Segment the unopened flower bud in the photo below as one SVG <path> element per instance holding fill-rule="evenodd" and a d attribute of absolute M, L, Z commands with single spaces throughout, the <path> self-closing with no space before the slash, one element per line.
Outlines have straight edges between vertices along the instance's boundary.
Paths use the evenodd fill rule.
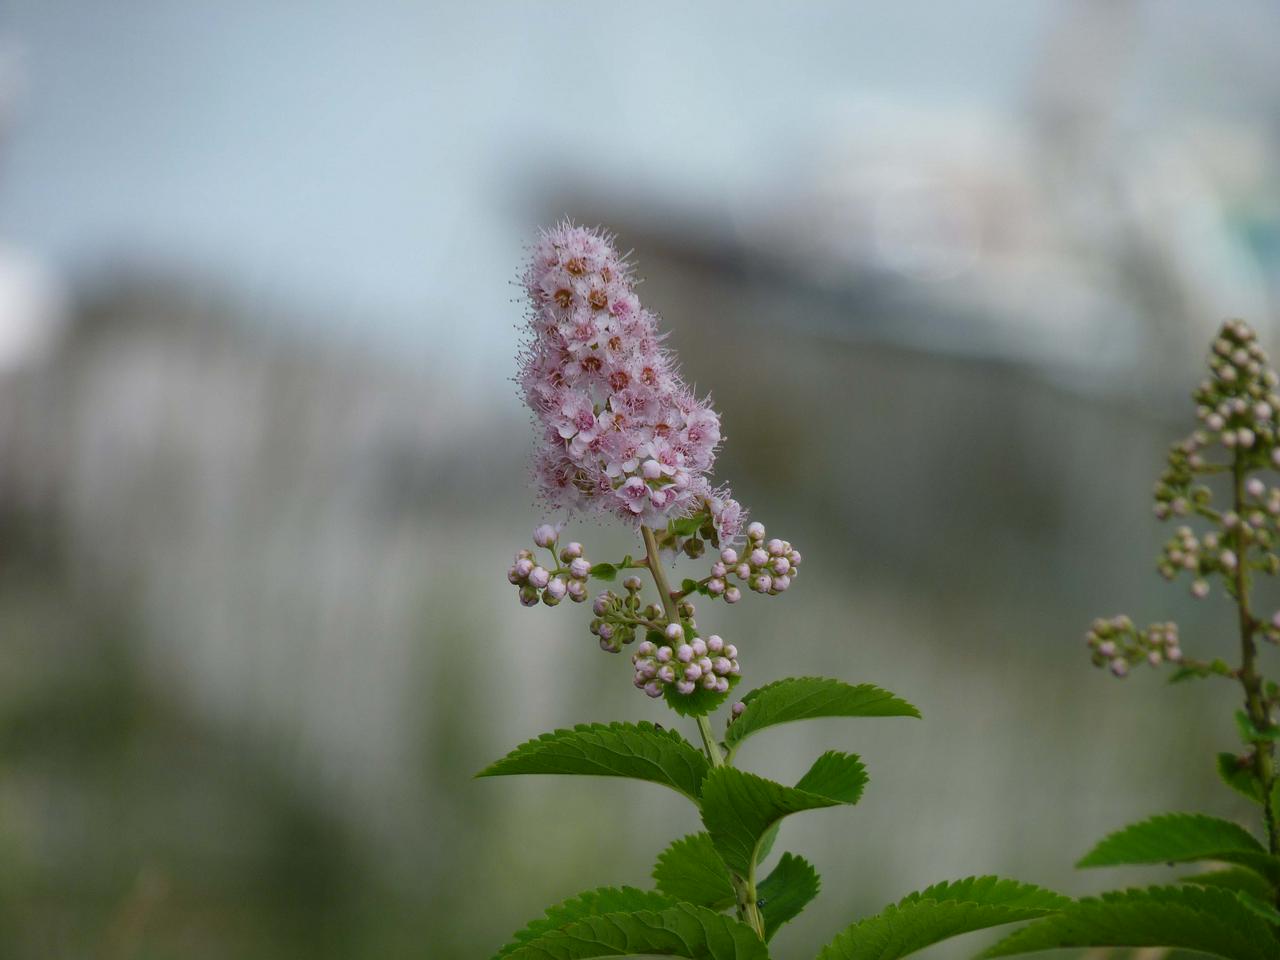
<path fill-rule="evenodd" d="M 722 562 L 717 562 L 710 568 L 710 576 L 713 578 L 724 578 L 727 574 L 727 566 Z"/>
<path fill-rule="evenodd" d="M 1202 579 L 1196 579 L 1191 586 L 1191 594 L 1198 599 L 1202 599 L 1208 595 L 1210 589 L 1208 582 Z"/>
<path fill-rule="evenodd" d="M 604 593 L 597 596 L 593 602 L 592 607 L 593 613 L 597 616 L 604 616 L 609 609 L 611 599 L 608 593 Z"/>
<path fill-rule="evenodd" d="M 749 578 L 752 572 L 751 567 L 747 562 L 740 562 L 734 569 L 735 575 L 741 579 L 745 580 Z"/>
<path fill-rule="evenodd" d="M 683 675 L 686 680 L 695 681 L 701 678 L 703 672 L 700 666 L 694 662 L 684 668 Z"/>
<path fill-rule="evenodd" d="M 706 642 L 701 637 L 695 637 L 691 644 L 691 648 L 696 656 L 701 657 L 705 656 L 708 650 Z"/>
<path fill-rule="evenodd" d="M 623 579 L 623 585 L 626 590 L 633 592 L 639 591 L 643 585 L 642 581 L 639 576 L 631 575 Z"/>
<path fill-rule="evenodd" d="M 755 548 L 750 554 L 748 560 L 750 567 L 756 569 L 761 568 L 769 561 L 769 556 L 766 551 L 760 548 Z"/>
<path fill-rule="evenodd" d="M 643 689 L 647 696 L 654 698 L 662 697 L 663 685 L 656 680 L 650 680 L 644 685 Z"/>
<path fill-rule="evenodd" d="M 665 683 L 672 683 L 675 679 L 675 669 L 671 664 L 667 663 L 659 667 L 657 671 L 656 678 Z"/>
<path fill-rule="evenodd" d="M 1122 658 L 1117 658 L 1112 661 L 1110 665 L 1110 670 L 1116 677 L 1121 678 L 1127 675 L 1128 671 L 1128 664 L 1126 660 Z"/>
<path fill-rule="evenodd" d="M 686 696 L 692 694 L 696 689 L 696 685 L 694 682 L 686 680 L 679 680 L 675 685 L 678 693 Z"/>
<path fill-rule="evenodd" d="M 656 460 L 651 458 L 644 461 L 641 465 L 641 475 L 648 480 L 656 480 L 662 476 L 662 465 Z"/>
<path fill-rule="evenodd" d="M 731 663 L 729 659 L 722 656 L 715 658 L 712 662 L 712 666 L 713 672 L 719 676 L 724 676 L 728 674 L 731 668 Z"/>
<path fill-rule="evenodd" d="M 678 641 L 683 639 L 684 635 L 683 627 L 677 623 L 669 623 L 664 630 L 664 634 L 669 641 Z"/>
<path fill-rule="evenodd" d="M 719 654 L 724 648 L 724 642 L 720 636 L 712 634 L 706 638 L 706 647 L 709 652 Z"/>
<path fill-rule="evenodd" d="M 766 545 L 766 549 L 771 556 L 778 557 L 782 556 L 785 551 L 783 541 L 777 538 L 772 538 Z"/>
<path fill-rule="evenodd" d="M 683 663 L 688 663 L 692 661 L 695 655 L 693 647 L 688 644 L 681 643 L 676 649 L 675 654 L 677 659 Z"/>
<path fill-rule="evenodd" d="M 732 548 L 726 547 L 720 552 L 721 560 L 727 565 L 733 565 L 737 563 L 739 558 L 737 551 Z"/>
<path fill-rule="evenodd" d="M 716 680 L 715 687 L 716 692 L 721 693 L 727 692 L 729 688 L 729 684 L 726 678 L 721 677 Z"/>
<path fill-rule="evenodd" d="M 724 596 L 725 602 L 732 604 L 739 602 L 741 598 L 741 592 L 737 586 L 729 586 L 725 591 Z"/>
<path fill-rule="evenodd" d="M 562 600 L 567 593 L 568 585 L 563 579 L 556 577 L 549 581 L 546 587 L 545 596 L 549 596 L 557 601 Z"/>
<path fill-rule="evenodd" d="M 607 640 L 612 638 L 615 632 L 613 624 L 606 622 L 600 624 L 596 632 L 599 637 L 603 640 Z"/>
<path fill-rule="evenodd" d="M 731 708 L 731 713 L 734 718 L 738 717 L 746 710 L 746 703 L 739 701 L 733 704 Z"/>
<path fill-rule="evenodd" d="M 562 562 L 568 563 L 577 558 L 582 556 L 584 551 L 581 543 L 574 541 L 567 544 L 560 552 L 560 557 Z"/>
<path fill-rule="evenodd" d="M 529 607 L 537 604 L 539 600 L 539 594 L 538 590 L 530 585 L 526 584 L 519 592 L 519 599 L 523 606 Z"/>
<path fill-rule="evenodd" d="M 534 566 L 530 572 L 528 578 L 529 584 L 535 588 L 540 590 L 546 587 L 550 579 L 550 573 L 544 568 L 540 566 Z"/>
<path fill-rule="evenodd" d="M 1231 549 L 1224 549 L 1219 555 L 1219 560 L 1223 568 L 1230 571 L 1235 569 L 1238 562 L 1236 554 Z"/>
<path fill-rule="evenodd" d="M 736 659 L 738 654 L 736 646 L 732 644 L 726 644 L 723 649 L 723 654 L 731 659 Z"/>
<path fill-rule="evenodd" d="M 746 531 L 749 540 L 754 541 L 760 541 L 764 539 L 765 533 L 765 526 L 761 523 L 756 521 L 749 524 Z"/>
<path fill-rule="evenodd" d="M 1261 498 L 1265 493 L 1266 488 L 1265 484 L 1260 478 L 1252 477 L 1246 482 L 1246 489 L 1249 494 L 1256 498 Z"/>
<path fill-rule="evenodd" d="M 666 663 L 671 660 L 673 653 L 672 648 L 664 645 L 659 647 L 655 654 L 657 660 L 662 663 Z"/>
<path fill-rule="evenodd" d="M 514 563 L 513 569 L 521 581 L 528 578 L 535 565 L 532 559 L 525 557 L 521 557 Z"/>
<path fill-rule="evenodd" d="M 571 579 L 568 583 L 567 589 L 569 597 L 574 603 L 580 603 L 586 600 L 587 596 L 587 589 L 584 581 L 576 579 Z"/>
<path fill-rule="evenodd" d="M 548 548 L 554 544 L 558 535 L 556 530 L 551 524 L 543 524 L 535 529 L 533 537 L 535 544 L 541 547 Z"/>
<path fill-rule="evenodd" d="M 704 688 L 710 690 L 717 690 L 717 679 L 713 673 L 707 672 L 702 678 L 701 683 Z"/>
<path fill-rule="evenodd" d="M 707 591 L 713 596 L 719 596 L 726 590 L 725 580 L 717 578 L 711 578 L 706 584 Z"/>

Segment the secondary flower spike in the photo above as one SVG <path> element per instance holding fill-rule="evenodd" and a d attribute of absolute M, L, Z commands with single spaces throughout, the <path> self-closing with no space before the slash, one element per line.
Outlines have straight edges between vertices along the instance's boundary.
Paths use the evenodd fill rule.
<path fill-rule="evenodd" d="M 708 506 L 722 542 L 737 537 L 745 516 L 737 503 L 712 487 L 709 477 L 721 437 L 720 418 L 706 398 L 698 398 L 678 374 L 669 351 L 664 350 L 656 316 L 642 306 L 635 293 L 631 269 L 605 233 L 564 223 L 541 233 L 523 279 L 529 300 L 528 327 L 521 349 L 519 379 L 523 394 L 541 429 L 541 441 L 535 456 L 535 476 L 544 498 L 552 508 L 612 515 L 638 525 L 660 526 Z"/>

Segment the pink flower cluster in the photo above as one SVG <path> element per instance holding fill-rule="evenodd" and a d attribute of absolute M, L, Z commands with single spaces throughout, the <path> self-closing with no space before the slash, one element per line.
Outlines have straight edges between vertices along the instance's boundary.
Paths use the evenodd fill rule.
<path fill-rule="evenodd" d="M 736 502 L 711 486 L 708 478 L 721 437 L 719 416 L 705 399 L 698 399 L 675 371 L 670 353 L 663 349 L 655 315 L 642 307 L 634 291 L 631 270 L 604 233 L 564 223 L 542 233 L 523 279 L 531 306 L 528 334 L 521 347 L 519 380 L 525 399 L 542 429 L 542 441 L 535 458 L 535 475 L 546 501 L 555 508 L 605 513 L 638 524 L 660 525 L 708 506 L 722 542 L 731 542 L 740 530 L 744 513 Z"/>

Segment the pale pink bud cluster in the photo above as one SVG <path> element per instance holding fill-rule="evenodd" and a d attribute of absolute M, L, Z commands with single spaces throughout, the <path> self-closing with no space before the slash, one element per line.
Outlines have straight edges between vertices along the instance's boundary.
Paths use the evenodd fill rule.
<path fill-rule="evenodd" d="M 1179 527 L 1172 538 L 1165 543 L 1156 568 L 1165 579 L 1171 580 L 1183 571 L 1193 575 L 1190 591 L 1196 599 L 1203 599 L 1210 591 L 1209 575 L 1221 574 L 1229 578 L 1234 576 L 1239 566 L 1240 560 L 1234 547 L 1242 520 L 1235 514 L 1229 511 L 1223 518 L 1223 525 L 1228 532 L 1236 531 L 1229 537 L 1215 530 L 1198 537 L 1189 526 Z M 1257 539 L 1251 533 L 1245 540 Z M 1270 535 L 1263 531 L 1263 536 L 1269 540 Z"/>
<path fill-rule="evenodd" d="M 525 606 L 534 606 L 540 601 L 548 606 L 556 606 L 567 597 L 574 602 L 583 602 L 587 597 L 587 581 L 592 565 L 583 555 L 583 548 L 580 543 L 570 542 L 557 553 L 558 529 L 545 523 L 535 530 L 533 539 L 537 546 L 547 551 L 546 561 L 541 560 L 533 550 L 522 549 L 517 552 L 507 575 L 508 582 L 517 587 L 519 600 Z"/>
<path fill-rule="evenodd" d="M 1091 659 L 1095 666 L 1106 667 L 1117 677 L 1126 677 L 1131 666 L 1144 661 L 1154 667 L 1166 662 L 1177 664 L 1183 660 L 1177 624 L 1171 622 L 1151 624 L 1146 630 L 1139 631 L 1127 616 L 1118 616 L 1113 618 L 1095 620 L 1084 638 L 1091 652 Z"/>
<path fill-rule="evenodd" d="M 715 634 L 704 638 L 694 635 L 686 636 L 686 631 L 678 624 L 669 624 L 663 633 L 663 641 L 644 640 L 638 645 L 632 660 L 635 670 L 633 684 L 651 697 L 661 697 L 668 688 L 685 697 L 700 689 L 721 693 L 729 690 L 731 677 L 737 677 L 740 673 L 736 647 Z"/>
<path fill-rule="evenodd" d="M 786 591 L 798 575 L 802 557 L 789 541 L 774 538 L 766 539 L 765 526 L 757 521 L 748 525 L 746 542 L 741 550 L 731 547 L 722 548 L 718 560 L 712 565 L 709 578 L 704 583 L 705 591 L 713 597 L 722 597 L 727 603 L 737 603 L 741 598 L 741 589 L 734 582 L 763 595 L 776 595 Z"/>
<path fill-rule="evenodd" d="M 637 524 L 664 525 L 669 518 L 688 515 L 709 502 L 725 542 L 732 540 L 741 521 L 741 508 L 723 493 L 713 490 L 709 478 L 721 436 L 719 417 L 707 400 L 697 398 L 675 370 L 653 313 L 643 308 L 634 291 L 631 269 L 605 233 L 564 223 L 542 233 L 523 278 L 530 304 L 528 332 L 520 354 L 519 383 L 541 429 L 542 441 L 535 455 L 535 475 L 546 501 L 556 508 L 608 514 Z"/>

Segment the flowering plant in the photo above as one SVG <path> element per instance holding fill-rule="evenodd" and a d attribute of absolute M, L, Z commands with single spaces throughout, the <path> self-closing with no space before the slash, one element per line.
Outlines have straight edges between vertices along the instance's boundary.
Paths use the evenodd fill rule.
<path fill-rule="evenodd" d="M 833 750 L 822 755 L 793 787 L 773 782 L 734 765 L 744 741 L 771 726 L 814 717 L 919 717 L 916 707 L 876 686 L 821 678 L 788 678 L 760 686 L 731 704 L 719 735 L 710 715 L 726 703 L 743 675 L 737 645 L 698 627 L 694 599 L 738 604 L 745 589 L 766 597 L 786 593 L 796 581 L 804 558 L 789 541 L 769 536 L 710 475 L 721 434 L 719 417 L 706 399 L 697 398 L 679 376 L 653 316 L 635 297 L 631 270 L 602 233 L 564 224 L 542 234 L 523 280 L 531 306 L 518 382 L 540 432 L 534 471 L 545 502 L 557 512 L 611 516 L 635 530 L 644 549 L 640 557 L 593 563 L 581 543 L 561 540 L 560 528 L 546 523 L 534 531 L 534 547 L 519 550 L 507 574 L 525 606 L 586 602 L 591 580 L 613 583 L 622 574 L 621 593 L 607 587 L 592 600 L 591 630 L 603 650 L 617 655 L 629 647 L 633 685 L 697 726 L 702 749 L 655 723 L 595 723 L 560 729 L 527 742 L 481 772 L 481 776 L 547 773 L 630 777 L 667 786 L 693 801 L 705 830 L 672 838 L 654 867 L 655 890 L 603 887 L 564 901 L 524 928 L 495 957 L 517 960 L 549 960 L 645 954 L 721 960 L 767 958 L 769 940 L 819 893 L 819 875 L 805 859 L 786 852 L 761 876 L 783 818 L 801 811 L 857 803 L 869 779 L 858 756 Z M 972 877 L 929 887 L 844 930 L 820 953 L 820 960 L 892 960 L 959 933 L 1052 915 L 1069 901 L 1051 891 L 994 877 Z M 702 561 L 705 575 L 670 584 L 667 568 L 678 557 Z M 648 600 L 644 580 L 630 570 L 648 572 L 654 592 Z"/>
<path fill-rule="evenodd" d="M 1224 783 L 1258 805 L 1262 840 L 1232 821 L 1200 814 L 1172 813 L 1152 817 L 1107 836 L 1077 864 L 1082 867 L 1215 861 L 1229 866 L 1180 877 L 1180 884 L 1132 889 L 1079 900 L 1009 936 L 988 953 L 992 957 L 1066 946 L 1150 946 L 1189 949 L 1235 960 L 1280 958 L 1280 783 L 1273 756 L 1280 729 L 1275 722 L 1280 686 L 1261 675 L 1258 646 L 1280 642 L 1280 611 L 1267 618 L 1255 613 L 1254 577 L 1280 575 L 1280 487 L 1270 486 L 1259 473 L 1280 468 L 1280 381 L 1250 327 L 1239 320 L 1222 326 L 1209 355 L 1210 376 L 1194 391 L 1198 428 L 1170 449 L 1167 468 L 1155 487 L 1155 514 L 1160 520 L 1197 519 L 1207 528 L 1201 533 L 1181 525 L 1164 547 L 1156 568 L 1167 581 L 1186 574 L 1193 597 L 1206 598 L 1217 582 L 1235 607 L 1239 662 L 1186 657 L 1176 623 L 1157 623 L 1139 630 L 1127 616 L 1095 620 L 1085 637 L 1094 664 L 1123 679 L 1137 663 L 1172 669 L 1171 682 L 1218 677 L 1239 685 L 1244 707 L 1235 716 L 1244 751 L 1218 753 L 1217 770 Z M 1225 510 L 1214 507 L 1213 483 L 1220 482 L 1231 504 Z"/>

